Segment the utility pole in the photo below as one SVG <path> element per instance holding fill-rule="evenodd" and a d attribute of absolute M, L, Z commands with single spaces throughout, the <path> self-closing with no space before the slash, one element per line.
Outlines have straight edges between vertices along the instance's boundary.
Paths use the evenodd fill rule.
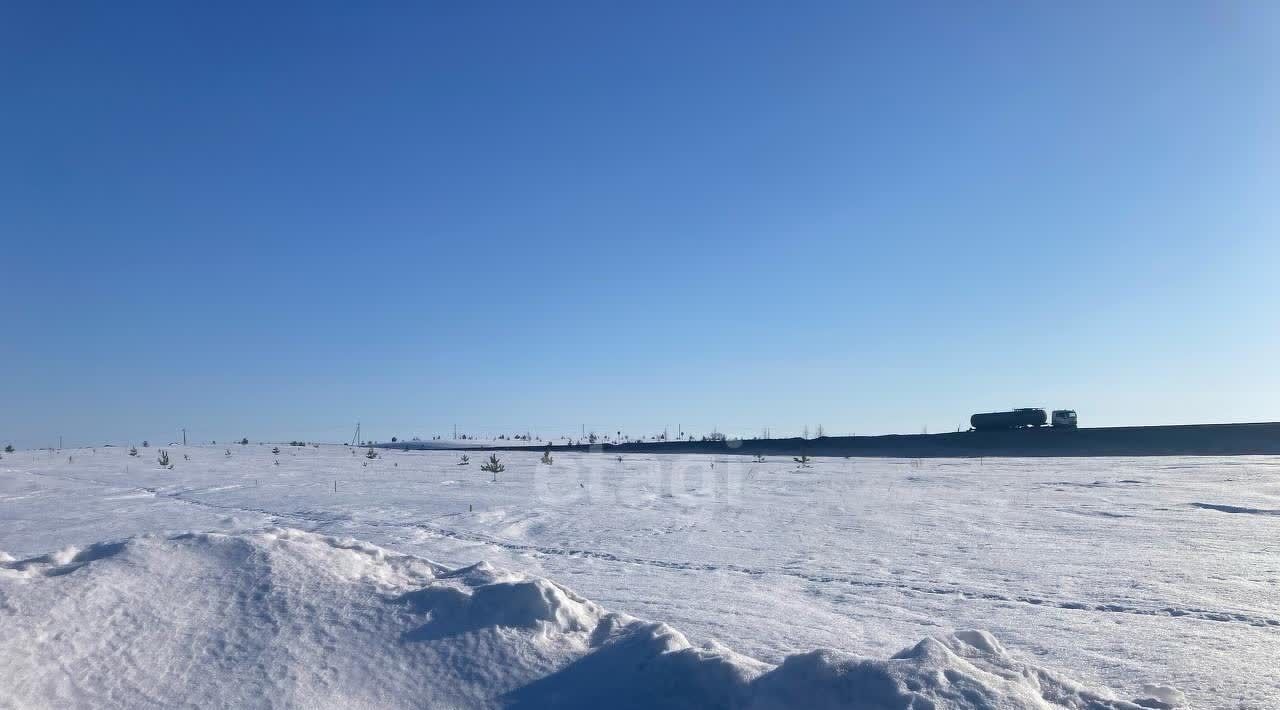
<path fill-rule="evenodd" d="M 62 449 L 63 447 L 63 438 L 61 434 L 59 437 L 59 447 L 57 448 Z"/>
<path fill-rule="evenodd" d="M 182 429 L 183 437 L 183 444 L 184 448 L 187 444 L 186 428 L 185 430 L 185 428 Z"/>

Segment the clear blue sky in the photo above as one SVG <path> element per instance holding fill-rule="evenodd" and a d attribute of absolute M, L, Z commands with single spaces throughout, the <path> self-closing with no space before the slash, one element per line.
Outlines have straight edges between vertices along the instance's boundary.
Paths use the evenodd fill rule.
<path fill-rule="evenodd" d="M 358 419 L 373 438 L 465 431 L 659 431 L 662 427 L 786 433 L 822 423 L 829 433 L 955 430 L 971 412 L 1018 406 L 1076 407 L 1084 425 L 1280 420 L 1280 5 L 1273 3 L 720 3 L 117 3 L 9 2 L 0 7 L 0 438 L 25 446 L 173 438 L 183 425 L 198 439 L 346 438 Z"/>

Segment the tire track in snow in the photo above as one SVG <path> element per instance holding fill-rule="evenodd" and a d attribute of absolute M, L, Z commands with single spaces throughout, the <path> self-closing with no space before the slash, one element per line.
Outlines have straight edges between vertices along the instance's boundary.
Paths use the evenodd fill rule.
<path fill-rule="evenodd" d="M 772 575 L 794 578 L 817 584 L 838 584 L 871 589 L 888 589 L 908 593 L 958 597 L 969 600 L 1014 603 L 1051 608 L 1144 616 L 1158 616 L 1230 623 L 1244 623 L 1255 627 L 1280 628 L 1280 620 L 1268 617 L 1206 609 L 1172 607 L 1146 608 L 1116 604 L 1107 604 L 1024 595 L 1008 595 L 950 587 L 932 586 L 885 580 L 871 580 L 835 575 L 822 575 L 791 570 L 752 567 L 732 564 L 720 564 L 665 560 L 618 554 L 586 548 L 566 548 L 523 543 L 475 532 L 434 525 L 429 521 L 457 516 L 463 513 L 449 513 L 421 522 L 397 522 L 316 515 L 316 511 L 279 512 L 266 509 L 214 503 L 183 496 L 194 492 L 190 489 L 166 493 L 154 487 L 124 485 L 96 480 L 28 471 L 34 475 L 92 484 L 118 489 L 142 491 L 179 503 L 217 510 L 258 514 L 277 521 L 305 521 L 316 529 L 338 523 L 348 523 L 377 528 L 416 529 L 449 539 L 478 543 L 516 552 L 530 552 L 550 556 L 586 558 L 610 562 L 684 571 L 724 571 L 758 577 Z"/>
<path fill-rule="evenodd" d="M 1270 516 L 1280 516 L 1280 509 L 1263 509 L 1232 505 L 1207 503 L 1201 502 L 1194 502 L 1189 505 L 1196 508 L 1215 511 L 1232 514 L 1240 514 Z"/>
<path fill-rule="evenodd" d="M 1242 623 L 1257 627 L 1280 628 L 1280 620 L 1235 612 L 1223 612 L 1209 609 L 1172 607 L 1145 608 L 1116 604 L 1106 604 L 1058 600 L 1043 597 L 1023 595 L 1014 596 L 949 587 L 938 587 L 901 582 L 869 580 L 835 575 L 823 575 L 772 568 L 758 568 L 739 565 L 673 561 L 615 554 L 597 550 L 543 546 L 516 542 L 478 533 L 416 522 L 413 527 L 448 538 L 485 544 L 509 550 L 559 556 L 587 558 L 668 569 L 694 571 L 726 571 L 754 576 L 779 575 L 821 584 L 839 583 L 862 588 L 885 589 L 941 596 L 957 596 L 965 599 L 1023 604 L 1053 608 L 1146 616 L 1185 617 L 1208 621 Z"/>

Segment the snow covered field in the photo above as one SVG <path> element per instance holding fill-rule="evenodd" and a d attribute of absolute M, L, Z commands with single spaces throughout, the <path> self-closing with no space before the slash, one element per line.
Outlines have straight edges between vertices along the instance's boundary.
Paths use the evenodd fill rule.
<path fill-rule="evenodd" d="M 553 466 L 538 465 L 539 451 L 506 453 L 497 480 L 448 452 L 383 452 L 372 461 L 360 449 L 234 446 L 168 447 L 175 468 L 159 468 L 155 449 L 106 448 L 6 453 L 0 463 L 0 652 L 3 707 L 233 705 L 287 704 L 312 707 L 592 706 L 686 702 L 690 706 L 823 707 L 860 700 L 864 707 L 906 707 L 912 691 L 947 707 L 1127 707 L 1122 698 L 1153 706 L 1260 708 L 1280 706 L 1280 458 L 941 460 L 817 459 L 809 469 L 776 458 L 755 464 L 747 457 L 557 454 Z"/>

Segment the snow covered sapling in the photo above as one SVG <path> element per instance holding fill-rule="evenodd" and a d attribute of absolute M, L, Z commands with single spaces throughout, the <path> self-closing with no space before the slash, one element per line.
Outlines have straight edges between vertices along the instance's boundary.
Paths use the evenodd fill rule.
<path fill-rule="evenodd" d="M 469 465 L 470 460 L 468 455 L 462 455 L 457 465 Z"/>
<path fill-rule="evenodd" d="M 149 446 L 149 441 L 145 440 L 142 443 L 143 448 L 148 448 Z"/>
<path fill-rule="evenodd" d="M 136 447 L 131 447 L 129 450 L 128 455 L 134 457 L 138 456 L 138 451 Z"/>
<path fill-rule="evenodd" d="M 12 444 L 8 444 L 7 446 L 6 444 L 4 451 L 7 453 L 13 453 L 15 450 Z"/>
<path fill-rule="evenodd" d="M 170 464 L 170 459 L 167 451 L 162 449 L 158 453 L 158 462 L 161 467 L 168 467 Z"/>
<path fill-rule="evenodd" d="M 798 457 L 793 457 L 793 461 L 797 463 L 801 468 L 810 467 L 809 463 L 810 459 L 806 454 L 802 454 Z"/>
<path fill-rule="evenodd" d="M 755 463 L 764 463 L 766 458 L 762 455 L 758 454 L 754 456 L 753 461 Z"/>
<path fill-rule="evenodd" d="M 370 447 L 364 456 L 369 459 L 375 459 L 378 455 L 376 451 L 371 447 Z"/>
<path fill-rule="evenodd" d="M 551 452 L 551 448 L 550 444 L 548 444 L 540 460 L 541 463 L 547 465 L 553 465 L 553 458 Z"/>
<path fill-rule="evenodd" d="M 277 455 L 280 453 L 280 449 L 277 447 L 273 447 L 272 451 L 273 455 Z"/>
<path fill-rule="evenodd" d="M 242 445 L 246 445 L 249 443 L 247 437 L 244 437 L 239 443 Z"/>

